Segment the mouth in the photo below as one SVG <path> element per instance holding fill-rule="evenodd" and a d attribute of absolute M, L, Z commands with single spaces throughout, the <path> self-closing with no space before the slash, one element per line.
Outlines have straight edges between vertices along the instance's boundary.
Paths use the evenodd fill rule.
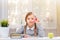
<path fill-rule="evenodd" d="M 34 23 L 34 21 L 30 22 L 28 23 Z"/>
<path fill-rule="evenodd" d="M 32 23 L 34 22 L 30 22 L 28 23 Z"/>

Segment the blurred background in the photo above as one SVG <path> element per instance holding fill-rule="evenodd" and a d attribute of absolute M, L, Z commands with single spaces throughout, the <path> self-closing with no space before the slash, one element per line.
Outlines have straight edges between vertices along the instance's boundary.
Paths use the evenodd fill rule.
<path fill-rule="evenodd" d="M 9 34 L 17 32 L 16 31 L 16 29 L 18 29 L 22 23 L 24 26 L 25 22 L 25 19 L 24 21 L 25 15 L 28 13 L 26 12 L 30 12 L 30 11 L 34 13 L 35 14 L 37 18 L 39 18 L 41 24 L 45 30 L 46 32 L 46 37 L 47 35 L 47 34 L 51 32 L 54 33 L 55 36 L 60 36 L 60 1 L 59 3 L 60 0 L 0 0 L 0 20 L 7 19 L 8 19 L 9 25 Z"/>

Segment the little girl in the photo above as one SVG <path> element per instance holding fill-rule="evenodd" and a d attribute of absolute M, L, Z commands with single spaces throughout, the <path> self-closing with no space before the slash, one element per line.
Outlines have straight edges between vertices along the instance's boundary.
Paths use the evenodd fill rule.
<path fill-rule="evenodd" d="M 25 34 L 24 37 L 31 37 L 31 36 L 44 37 L 45 35 L 45 34 L 44 30 L 39 23 L 36 22 L 40 22 L 38 20 L 32 12 L 28 12 L 25 18 L 26 25 L 22 25 L 21 28 L 16 32 L 20 34 Z"/>

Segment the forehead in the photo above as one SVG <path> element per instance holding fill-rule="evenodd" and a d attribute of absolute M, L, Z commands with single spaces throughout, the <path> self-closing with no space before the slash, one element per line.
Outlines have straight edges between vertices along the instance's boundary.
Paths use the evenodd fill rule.
<path fill-rule="evenodd" d="M 36 16 L 32 15 L 30 15 L 26 18 L 34 18 Z"/>

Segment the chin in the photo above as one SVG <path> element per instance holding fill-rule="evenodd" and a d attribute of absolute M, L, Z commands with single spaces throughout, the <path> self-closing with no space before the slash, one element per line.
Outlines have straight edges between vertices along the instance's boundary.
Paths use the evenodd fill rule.
<path fill-rule="evenodd" d="M 33 25 L 35 24 L 31 24 L 29 25 Z"/>

